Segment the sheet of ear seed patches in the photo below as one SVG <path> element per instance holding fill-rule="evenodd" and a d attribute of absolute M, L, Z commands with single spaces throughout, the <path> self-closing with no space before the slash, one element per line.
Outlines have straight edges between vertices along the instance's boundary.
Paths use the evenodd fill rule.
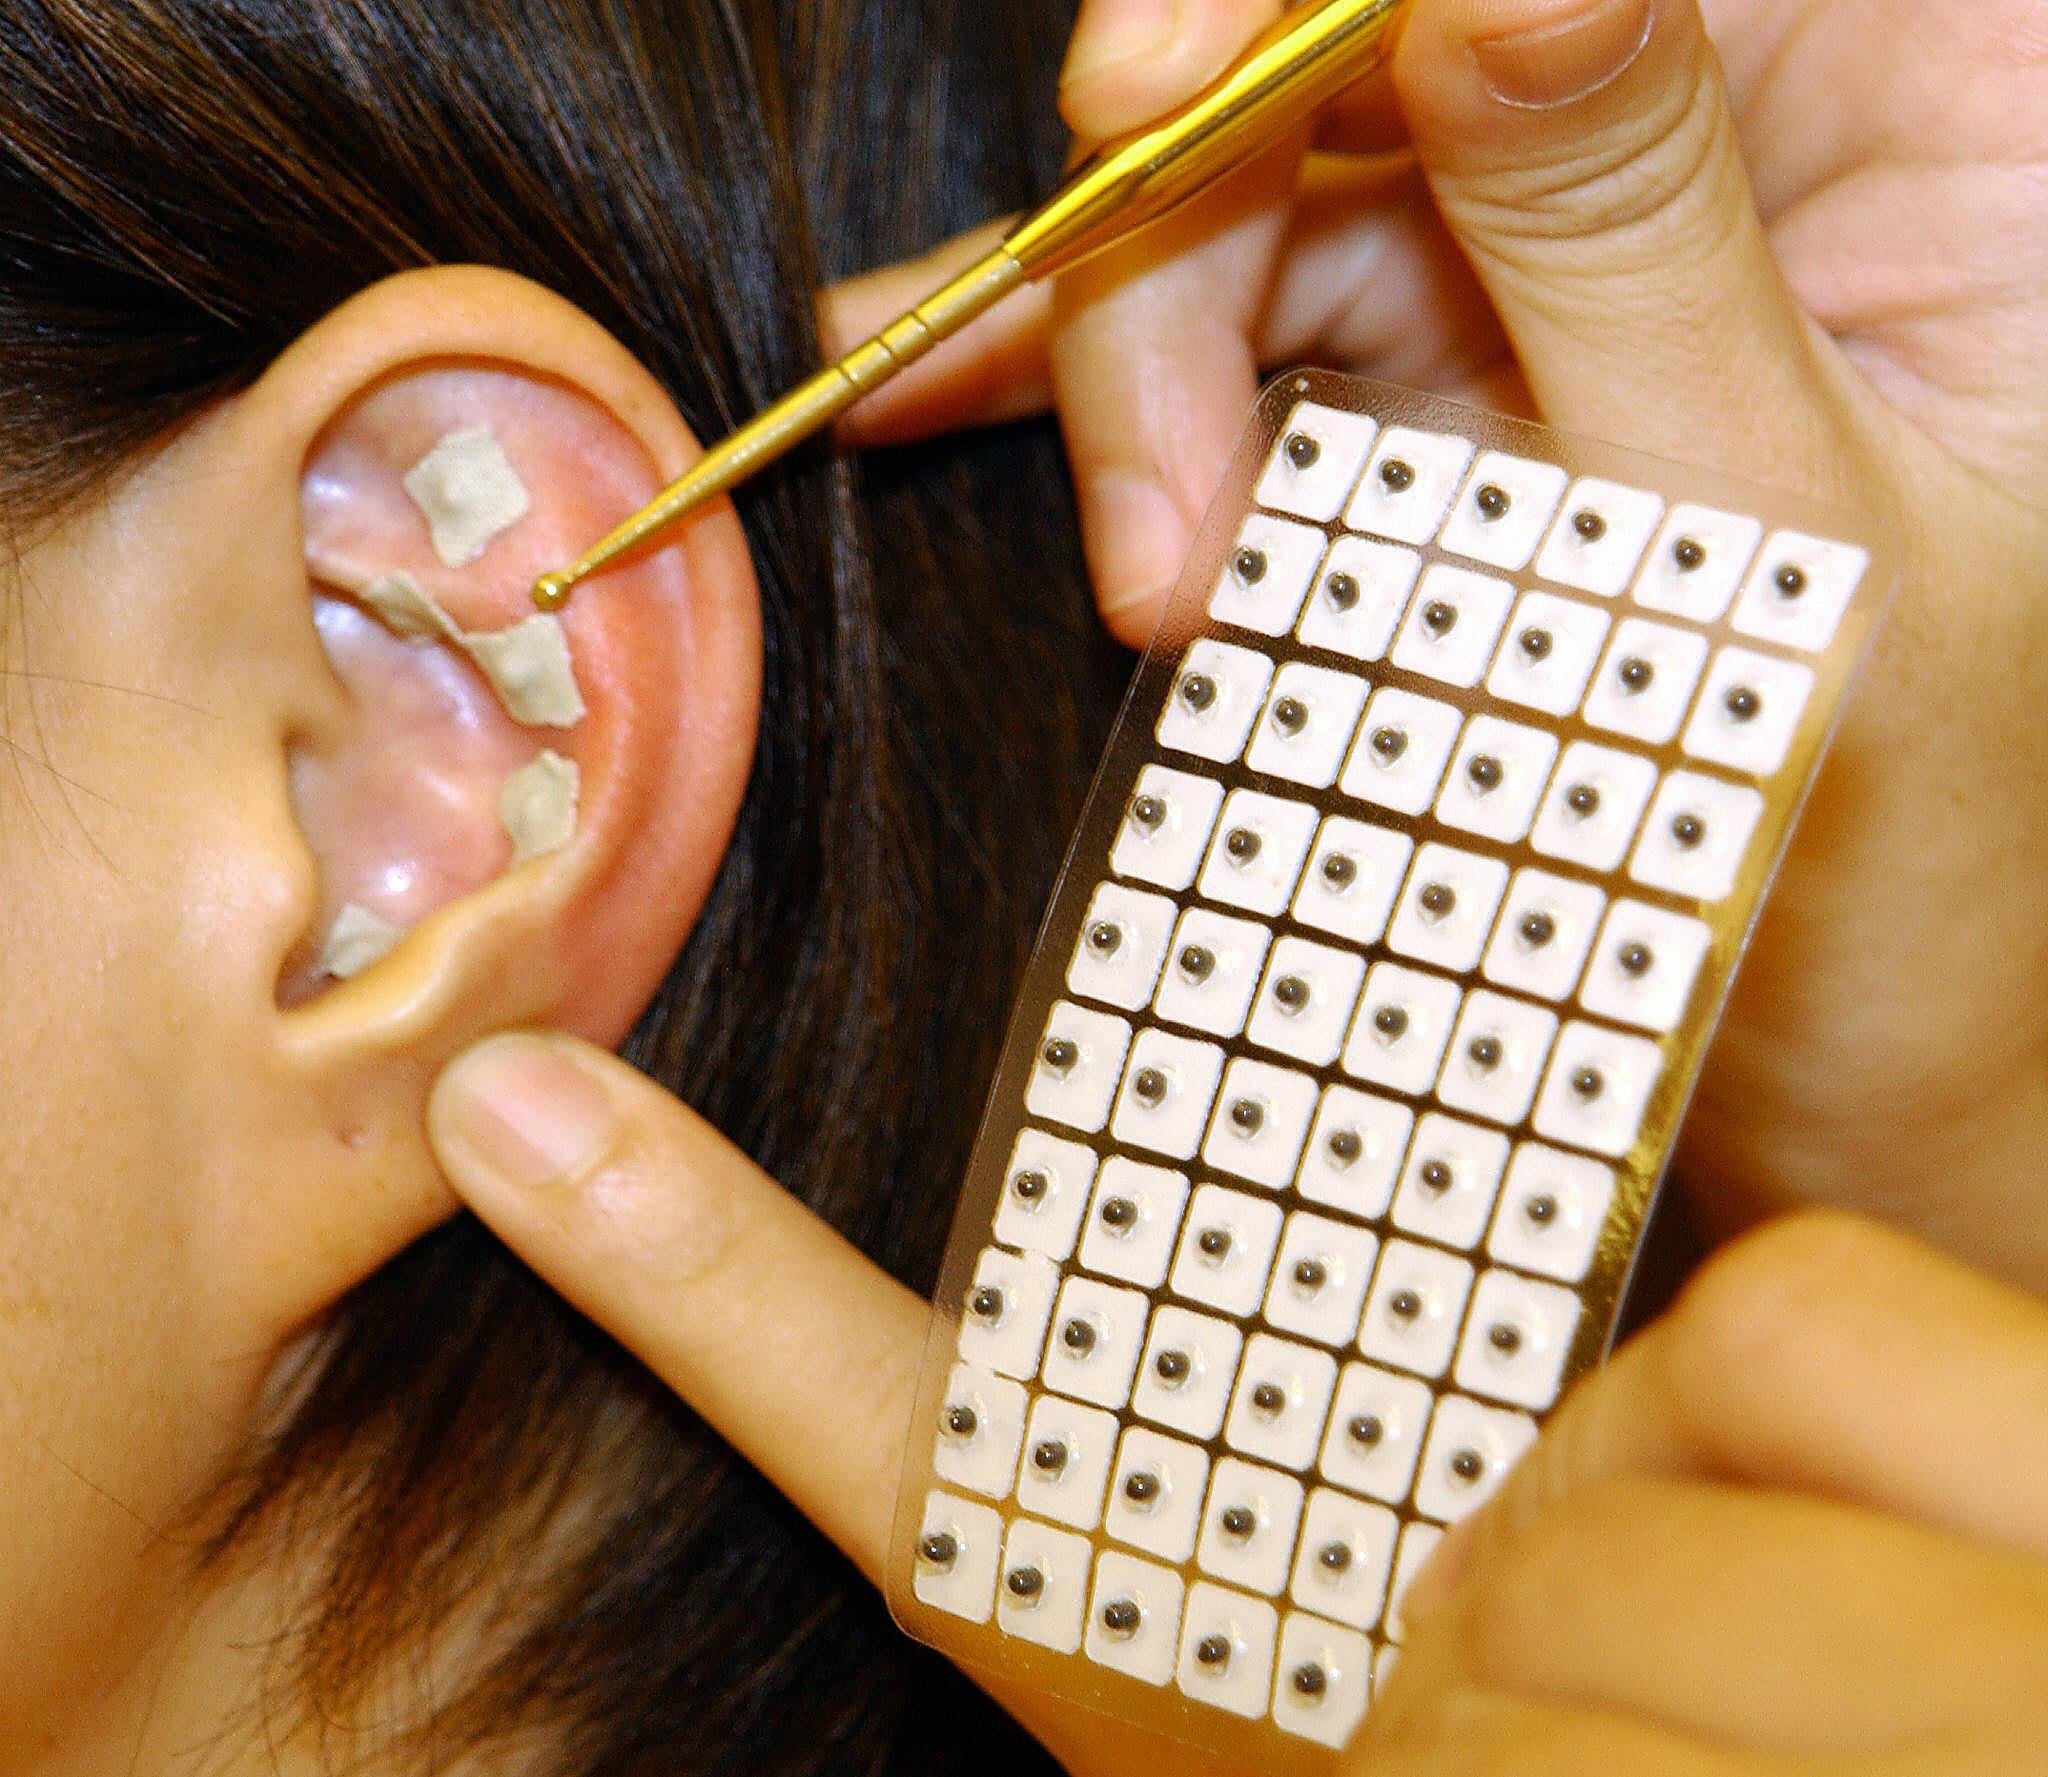
<path fill-rule="evenodd" d="M 944 1266 L 897 1515 L 888 1594 L 904 1627 L 967 1665 L 1201 1744 L 1254 1770 L 1318 1770 L 1355 1731 L 1399 1652 L 1401 1591 L 1441 1534 L 1490 1495 L 1575 1375 L 1601 1359 L 1657 1182 L 1738 955 L 1876 617 L 1892 568 L 1866 519 L 1383 385 L 1299 372 L 1265 391 L 1111 742 L 1019 1000 Z"/>

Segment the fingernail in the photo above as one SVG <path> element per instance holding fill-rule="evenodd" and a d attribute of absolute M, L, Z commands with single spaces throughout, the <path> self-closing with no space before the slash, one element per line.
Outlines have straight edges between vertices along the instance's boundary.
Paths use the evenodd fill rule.
<path fill-rule="evenodd" d="M 1165 51 L 1171 44 L 1178 28 L 1179 0 L 1095 0 L 1087 7 L 1073 35 L 1059 81 L 1062 88 L 1090 81 L 1124 64 Z"/>
<path fill-rule="evenodd" d="M 1593 0 L 1560 17 L 1553 15 L 1522 31 L 1472 38 L 1469 47 L 1488 89 L 1502 102 L 1519 108 L 1551 109 L 1583 99 L 1614 81 L 1636 60 L 1648 41 L 1653 23 L 1652 0 Z"/>
<path fill-rule="evenodd" d="M 429 1122 L 444 1159 L 470 1159 L 503 1183 L 519 1189 L 534 1189 L 580 1174 L 608 1139 L 617 1121 L 607 1092 L 564 1052 L 538 1036 L 511 1035 L 488 1040 L 452 1063 L 436 1087 Z M 450 1156 L 444 1136 L 452 1137 L 460 1151 Z"/>
<path fill-rule="evenodd" d="M 1399 1610 L 1404 1629 L 1413 1629 L 1439 1616 L 1453 1603 L 1469 1570 L 1477 1517 L 1468 1517 L 1452 1527 L 1433 1550 L 1402 1596 Z"/>
<path fill-rule="evenodd" d="M 1153 597 L 1177 580 L 1190 543 L 1190 528 L 1177 503 L 1158 480 L 1126 470 L 1100 472 L 1086 485 L 1086 511 L 1091 566 L 1105 616 Z"/>

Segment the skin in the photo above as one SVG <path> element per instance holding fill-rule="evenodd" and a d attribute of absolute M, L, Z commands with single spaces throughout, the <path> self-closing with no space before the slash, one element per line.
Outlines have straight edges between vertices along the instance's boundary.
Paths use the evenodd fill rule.
<path fill-rule="evenodd" d="M 1623 443 L 1872 506 L 1900 532 L 1905 580 L 1745 967 L 1685 1138 L 1685 1177 L 1708 1218 L 1730 1229 L 1795 1205 L 1851 1206 L 1925 1238 L 1827 1209 L 1775 1222 L 1724 1247 L 1660 1322 L 1576 1390 L 1500 1495 L 1443 1545 L 1410 1599 L 1411 1642 L 1345 1764 L 1374 1775 L 1627 1771 L 1661 1777 L 2009 1772 L 2037 1761 L 2048 1698 L 2048 1241 L 2042 1222 L 2044 884 L 2039 480 L 2048 456 L 2043 10 L 2018 3 L 1935 13 L 1906 5 L 1612 0 L 1413 0 L 1394 62 L 1317 124 L 1318 159 L 1281 149 L 1206 203 L 943 350 L 856 416 L 856 436 L 877 442 L 1055 403 L 1068 435 L 1105 620 L 1134 642 L 1146 635 L 1264 362 L 1310 356 L 1482 398 Z M 430 1128 L 456 1187 L 546 1278 L 629 1343 L 877 1577 L 929 1310 L 812 1222 L 714 1132 L 610 1057 L 560 1038 L 508 1037 L 466 1056 L 437 1086 Z M 1088 0 L 1063 101 L 1084 136 L 1130 127 L 1193 90 L 1277 9 L 1258 0 Z M 1215 1764 L 1031 1694 L 997 1693 L 1076 1774 L 1210 1770 Z M 844 341 L 884 320 L 987 235 L 843 290 L 826 319 Z M 551 1143 L 498 1112 L 556 1105 Z M 1137 59 L 1104 59 L 1107 35 L 1138 29 Z M 868 1434 L 827 1448 L 809 1429 L 827 1420 Z M 781 1383 L 754 1389 L 767 1342 Z"/>
<path fill-rule="evenodd" d="M 407 648 L 355 617 L 342 595 L 392 567 L 414 572 L 467 627 L 496 628 L 524 614 L 529 578 L 687 465 L 697 446 L 646 373 L 582 315 L 518 278 L 440 270 L 380 285 L 320 324 L 243 395 L 222 404 L 28 549 L 0 647 L 8 758 L 0 794 L 0 1059 L 10 1106 L 0 1125 L 0 1568 L 0 1773 L 312 1769 L 312 1747 L 269 1746 L 248 1728 L 258 1653 L 289 1611 L 306 1552 L 277 1551 L 215 1582 L 192 1577 L 190 1507 L 249 1446 L 309 1321 L 455 1205 L 422 1135 L 422 1105 L 438 1066 L 481 1033 L 526 1021 L 568 1018 L 597 1041 L 615 1041 L 669 966 L 721 859 L 753 746 L 759 600 L 738 526 L 728 508 L 565 619 L 590 716 L 572 732 L 515 729 L 464 662 L 438 647 Z M 443 568 L 398 480 L 445 430 L 491 425 L 533 493 L 535 509 L 469 568 Z M 502 772 L 545 744 L 576 756 L 583 779 L 574 845 L 509 875 L 496 804 Z M 306 982 L 301 964 L 350 897 L 421 922 L 387 960 L 347 985 Z"/>
<path fill-rule="evenodd" d="M 200 1586 L 180 1515 L 247 1446 L 309 1323 L 462 1196 L 566 1293 L 633 1345 L 875 1575 L 927 1307 L 871 1269 L 689 1114 L 602 1053 L 668 963 L 719 864 L 749 755 L 759 663 L 755 593 L 737 524 L 722 506 L 567 617 L 591 719 L 571 738 L 585 792 L 575 847 L 500 878 L 492 778 L 521 744 L 456 668 L 329 616 L 366 574 L 407 565 L 472 629 L 511 621 L 533 569 L 563 558 L 688 462 L 697 448 L 651 380 L 584 318 L 516 278 L 440 270 L 378 286 L 303 338 L 263 377 L 31 543 L 6 618 L 0 857 L 1 1004 L 0 1419 L 0 1773 L 312 1769 L 315 1748 L 251 1739 L 252 1659 L 305 1581 L 288 1550 Z M 1620 441 L 1877 503 L 1907 541 L 1908 581 L 1749 964 L 1689 1137 L 1690 1174 L 1724 1223 L 1798 1201 L 1861 1205 L 2037 1292 L 2048 1275 L 2040 1216 L 2042 920 L 2038 472 L 2048 439 L 2041 378 L 2040 10 L 2008 0 L 1938 16 L 1888 4 L 1715 7 L 1733 111 L 1725 116 L 1691 7 L 1669 0 L 1628 69 L 1602 85 L 1570 55 L 1632 42 L 1627 20 L 1570 30 L 1585 0 L 1414 0 L 1397 62 L 1324 119 L 1314 162 L 1279 152 L 1204 207 L 945 351 L 859 418 L 858 442 L 1058 404 L 1072 446 L 1105 616 L 1139 639 L 1264 361 L 1307 354 L 1505 403 Z M 1464 1547 L 1358 1754 L 1373 1771 L 2011 1771 L 2039 1745 L 2046 1534 L 2027 1482 L 2048 1463 L 2048 1332 L 2025 1294 L 1864 1225 L 1827 1221 L 1738 1243 L 1628 1358 L 1589 1382 Z M 493 426 L 537 498 L 535 514 L 459 575 L 428 556 L 397 480 L 455 413 Z M 1145 61 L 1089 71 L 1089 39 L 1124 9 L 1095 0 L 1064 101 L 1083 133 L 1106 134 L 1182 96 L 1271 12 L 1240 0 L 1182 0 L 1172 43 Z M 277 990 L 342 898 L 401 881 L 424 925 L 359 980 L 280 1010 Z M 1076 1772 L 1190 1768 L 1174 1752 L 1019 1696 L 1009 1702 Z M 1504 106 L 1476 78 L 1468 40 L 1547 28 L 1551 51 L 1521 66 L 1571 103 Z M 892 312 L 929 266 L 866 279 L 828 301 L 828 333 Z M 435 758 L 435 796 L 395 813 L 374 787 L 396 744 Z M 431 1088 L 443 1065 L 488 1031 L 571 1019 L 577 1035 L 485 1045 Z M 869 1441 L 827 1452 L 809 1431 L 827 1411 Z M 341 1728 L 336 1763 L 374 1769 L 371 1744 Z M 1412 161 L 1341 157 L 1412 140 Z M 1569 1604 L 1568 1634 L 1522 1632 Z"/>

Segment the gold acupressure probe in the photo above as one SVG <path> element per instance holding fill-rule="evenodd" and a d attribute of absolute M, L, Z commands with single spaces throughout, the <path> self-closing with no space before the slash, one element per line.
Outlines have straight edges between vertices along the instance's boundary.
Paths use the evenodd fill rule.
<path fill-rule="evenodd" d="M 558 610 L 577 583 L 650 540 L 825 427 L 860 399 L 1023 285 L 1070 267 L 1165 215 L 1265 148 L 1379 62 L 1389 22 L 1402 0 L 1324 0 L 1290 13 L 1193 101 L 1160 123 L 1099 151 L 985 257 L 711 449 L 694 467 L 575 561 L 535 582 L 533 599 L 542 610 Z"/>

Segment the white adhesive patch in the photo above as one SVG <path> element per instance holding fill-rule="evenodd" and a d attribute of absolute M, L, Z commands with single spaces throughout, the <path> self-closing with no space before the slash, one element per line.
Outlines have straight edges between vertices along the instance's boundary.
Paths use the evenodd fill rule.
<path fill-rule="evenodd" d="M 564 628 L 556 615 L 536 613 L 500 631 L 465 632 L 415 579 L 403 571 L 393 571 L 371 584 L 361 595 L 364 604 L 393 633 L 407 640 L 446 640 L 461 648 L 476 664 L 513 718 L 525 726 L 571 727 L 587 713 L 574 672 Z"/>
<path fill-rule="evenodd" d="M 503 630 L 467 634 L 461 643 L 494 687 L 510 714 L 524 725 L 568 728 L 580 720 L 587 711 L 573 672 L 566 636 L 558 616 L 537 613 Z"/>
<path fill-rule="evenodd" d="M 315 974 L 342 980 L 348 979 L 382 959 L 404 935 L 404 931 L 357 903 L 345 904 L 336 918 L 315 965 Z"/>
<path fill-rule="evenodd" d="M 500 790 L 500 819 L 513 843 L 513 866 L 565 847 L 574 835 L 580 791 L 580 776 L 576 762 L 546 749 L 531 762 L 508 776 Z"/>
<path fill-rule="evenodd" d="M 404 489 L 427 520 L 435 551 L 445 565 L 457 568 L 475 560 L 496 537 L 526 514 L 530 504 L 527 490 L 489 428 L 477 427 L 447 434 L 403 478 Z"/>

